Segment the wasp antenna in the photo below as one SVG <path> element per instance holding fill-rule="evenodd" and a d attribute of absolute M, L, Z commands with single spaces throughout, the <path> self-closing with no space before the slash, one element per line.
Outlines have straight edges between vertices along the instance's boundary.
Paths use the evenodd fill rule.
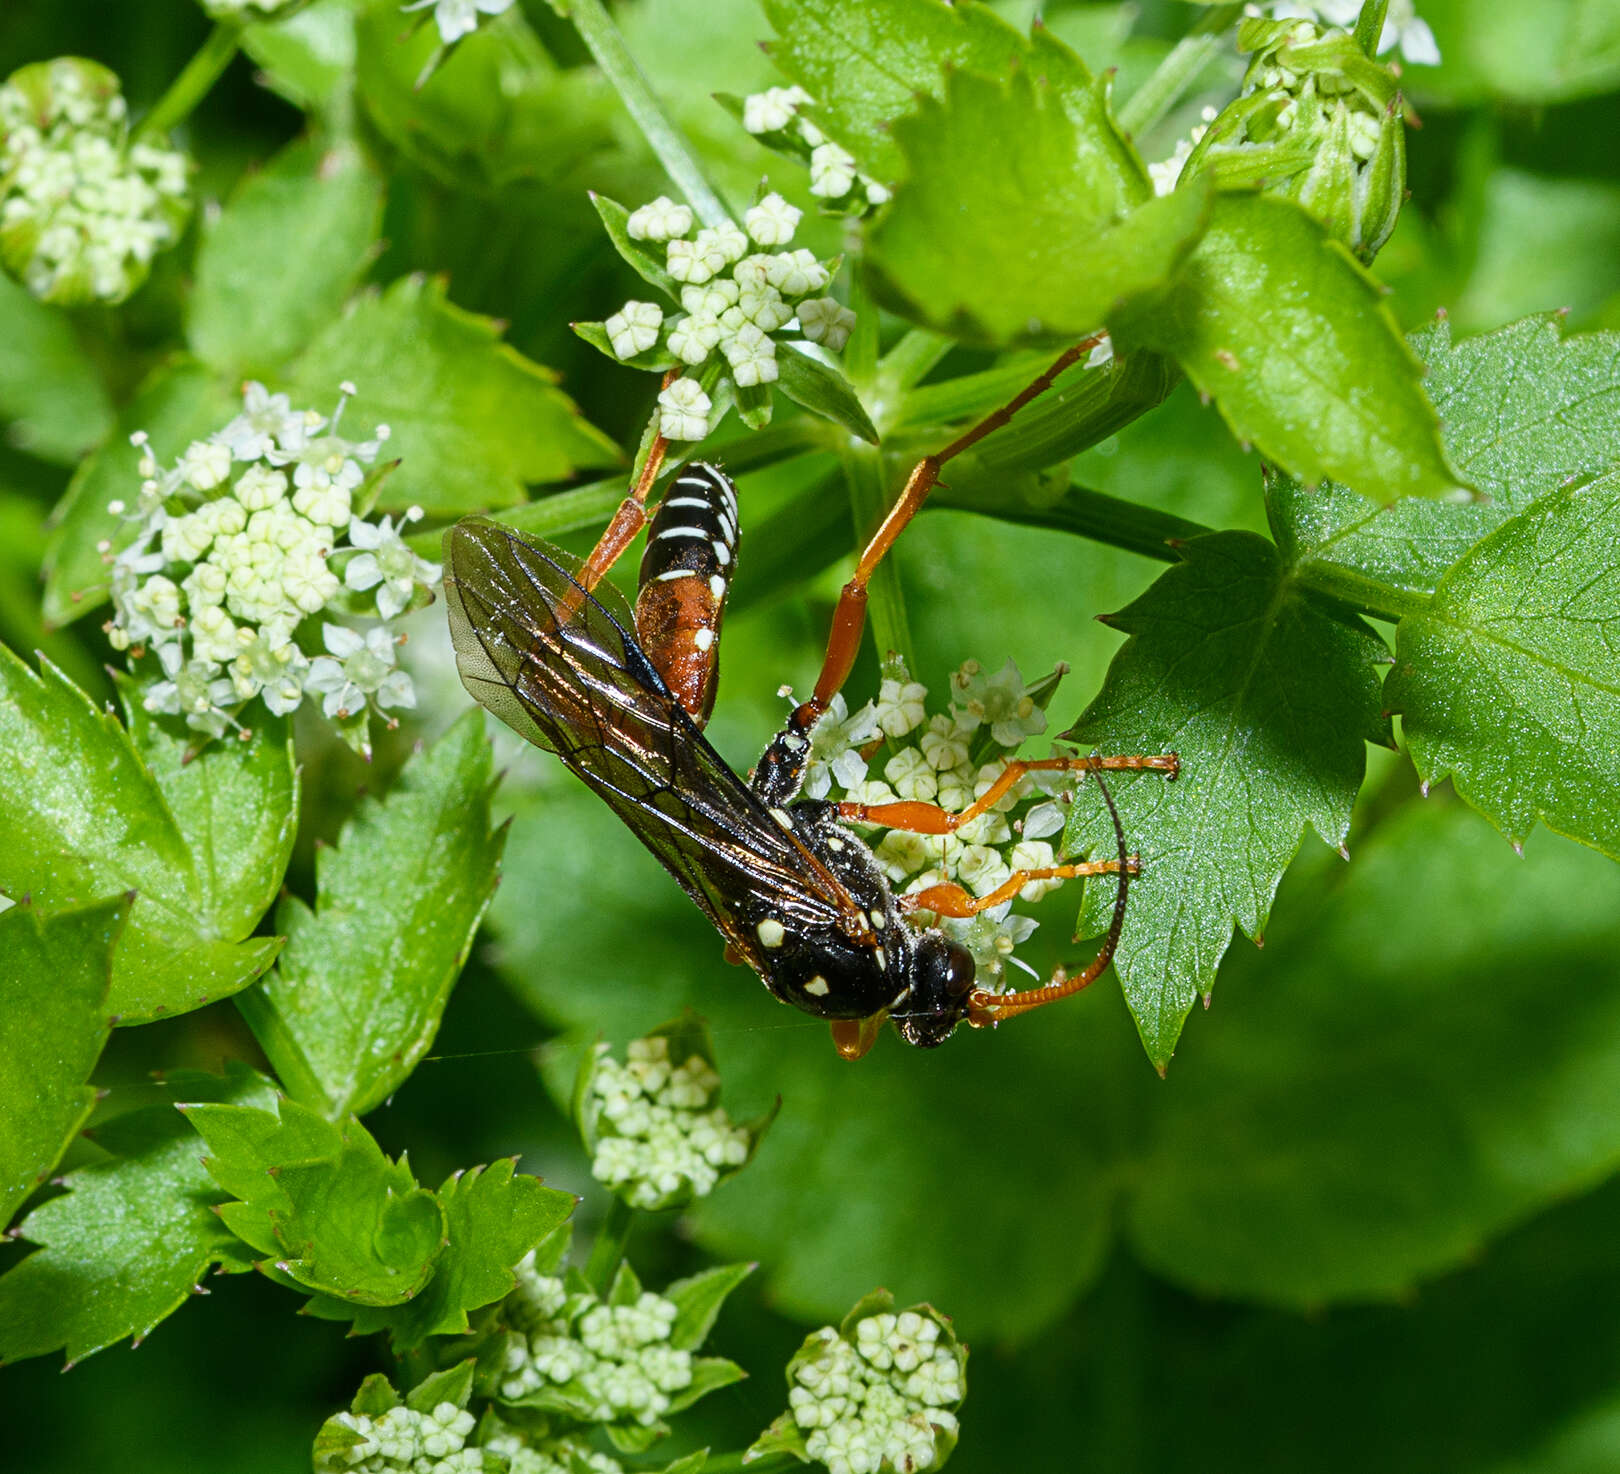
<path fill-rule="evenodd" d="M 1088 966 L 1072 976 L 1066 976 L 1061 969 L 1047 986 L 1002 994 L 976 990 L 969 999 L 968 1021 L 977 1026 L 992 1024 L 1073 995 L 1088 986 L 1108 967 L 1120 940 L 1126 911 L 1132 857 L 1128 853 L 1124 828 L 1115 803 L 1098 770 L 1092 770 L 1114 826 L 1119 859 L 1118 887 L 1110 925 L 1101 948 Z"/>

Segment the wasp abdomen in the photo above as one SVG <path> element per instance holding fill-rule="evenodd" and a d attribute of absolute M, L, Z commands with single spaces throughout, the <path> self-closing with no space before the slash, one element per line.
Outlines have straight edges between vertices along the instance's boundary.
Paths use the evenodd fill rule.
<path fill-rule="evenodd" d="M 641 563 L 635 615 L 637 639 L 676 699 L 697 725 L 704 725 L 712 709 L 718 685 L 719 637 L 727 595 L 734 572 L 739 531 L 735 490 L 730 478 L 713 465 L 701 463 L 686 467 L 660 503 L 648 527 L 646 549 Z"/>

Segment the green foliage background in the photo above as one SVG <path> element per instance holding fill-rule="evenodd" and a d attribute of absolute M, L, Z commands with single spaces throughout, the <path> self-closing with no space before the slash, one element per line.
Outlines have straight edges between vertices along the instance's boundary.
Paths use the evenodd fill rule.
<path fill-rule="evenodd" d="M 1516 820 L 1523 859 L 1442 781 L 1422 800 L 1410 763 L 1374 748 L 1342 860 L 1311 837 L 1285 878 L 1260 951 L 1240 939 L 1161 1082 L 1112 982 L 1051 1013 L 920 1056 L 885 1042 L 857 1069 L 835 1059 L 822 1027 L 778 1009 L 749 977 L 720 963 L 715 936 L 632 839 L 550 760 L 524 751 L 491 803 L 512 816 L 501 886 L 428 1058 L 367 1121 L 390 1156 L 408 1147 L 419 1181 L 516 1153 L 557 1187 L 582 1187 L 587 1168 L 556 1105 L 585 1038 L 634 1036 L 691 1003 L 712 1019 L 729 1102 L 740 1117 L 785 1102 L 755 1164 L 694 1216 L 691 1234 L 648 1235 L 632 1247 L 644 1279 L 660 1284 L 718 1256 L 765 1261 L 724 1310 L 711 1346 L 756 1373 L 684 1419 L 684 1438 L 741 1447 L 780 1409 L 779 1369 L 804 1332 L 878 1283 L 949 1312 L 976 1355 L 955 1469 L 1437 1470 L 1526 1474 L 1620 1468 L 1620 1047 L 1620 875 L 1602 854 Z M 1409 137 L 1412 202 L 1375 268 L 1408 331 L 1446 307 L 1454 339 L 1557 307 L 1579 328 L 1620 327 L 1620 21 L 1598 0 L 1520 7 L 1425 4 L 1447 63 L 1411 81 L 1423 128 Z M 510 344 L 555 369 L 590 421 L 623 442 L 644 422 L 654 381 L 610 365 L 566 331 L 569 320 L 602 318 L 636 288 L 601 232 L 586 187 L 633 203 L 659 192 L 660 174 L 568 30 L 535 3 L 526 15 L 557 61 L 554 92 L 500 138 L 501 177 L 470 179 L 447 148 L 481 119 L 441 117 L 376 75 L 372 104 L 410 118 L 417 144 L 388 177 L 380 258 L 353 261 L 356 280 L 443 273 L 455 307 L 504 319 Z M 129 1474 L 188 1465 L 248 1471 L 305 1467 L 311 1431 L 377 1363 L 372 1344 L 291 1314 L 289 1297 L 255 1275 L 230 1275 L 136 1350 L 108 1351 L 63 1377 L 46 1357 L 0 1372 L 7 1467 L 56 1472 L 116 1463 Z M 47 634 L 38 610 L 45 521 L 75 456 L 102 436 L 189 310 L 193 342 L 248 372 L 301 328 L 188 279 L 179 252 L 129 306 L 106 400 L 53 393 L 50 366 L 77 351 L 59 324 L 0 283 L 0 640 L 18 651 L 40 647 L 97 697 L 111 697 L 93 621 Z M 963 658 L 1075 667 L 1053 713 L 1065 726 L 1099 687 L 1122 638 L 1091 617 L 1137 604 L 1119 627 L 1141 638 L 1177 612 L 1141 599 L 1162 565 L 1075 537 L 937 509 L 908 532 L 896 557 L 922 678 L 937 686 Z M 770 517 L 828 467 L 811 460 L 744 481 L 742 558 L 713 738 L 742 767 L 780 717 L 775 688 L 812 679 L 849 527 L 830 520 L 814 550 L 825 571 L 790 583 Z M 786 167 L 746 140 L 709 94 L 750 92 L 783 80 L 754 44 L 770 30 L 755 0 L 634 0 L 615 9 L 631 48 L 721 184 L 739 196 Z M 1228 531 L 1224 557 L 1266 559 L 1261 469 L 1184 384 L 1162 409 L 1078 459 L 1078 483 Z M 193 0 L 11 0 L 0 14 L 0 67 L 76 52 L 116 68 L 137 108 L 160 92 L 207 32 Z M 302 113 L 262 88 L 240 59 L 189 124 L 205 191 L 221 196 L 301 132 Z M 307 760 L 292 890 L 314 897 L 315 839 L 339 844 L 356 786 L 385 787 L 417 736 L 447 732 L 467 703 L 448 679 L 369 771 L 333 745 Z M 1125 92 L 1164 54 L 1186 8 L 1150 0 L 1142 6 L 1047 4 L 1046 22 Z M 158 1036 L 115 1032 L 97 1082 L 139 1084 L 154 1065 L 212 1068 L 255 1047 L 229 1003 L 200 1010 Z M 418 468 L 424 504 L 447 511 L 520 499 L 523 485 L 557 476 L 540 430 L 464 474 L 453 458 Z M 1540 557 L 1522 530 L 1447 579 L 1444 611 L 1402 638 L 1442 642 L 1470 608 L 1490 613 L 1493 567 Z M 311 239 L 338 242 L 377 205 L 362 183 L 322 193 Z M 511 367 L 437 405 L 385 405 L 394 421 L 524 392 Z M 1028 958 L 1040 968 L 1064 957 L 1073 903 L 1053 900 Z M 362 19 L 362 70 L 401 24 L 387 8 Z M 1409 727 L 1424 772 L 1483 782 Z M 1196 116 L 1197 98 L 1142 144 L 1158 158 Z M 310 393 L 366 372 L 308 362 Z M 391 289 L 400 311 L 420 312 L 433 283 Z M 294 932 L 342 924 L 290 900 Z M 331 1096 L 370 1105 L 369 1085 L 328 1079 Z M 1593 812 L 1588 836 L 1613 837 L 1614 813 Z M 433 317 L 437 332 L 477 334 L 475 325 Z M 997 7 L 1024 26 L 1030 5 Z"/>

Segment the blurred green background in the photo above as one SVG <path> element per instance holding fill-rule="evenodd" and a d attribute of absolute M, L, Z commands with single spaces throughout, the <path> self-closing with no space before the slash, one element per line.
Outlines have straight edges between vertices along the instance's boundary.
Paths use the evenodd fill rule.
<path fill-rule="evenodd" d="M 1284 883 L 1262 951 L 1239 940 L 1164 1081 L 1153 1073 L 1111 980 L 1064 1007 L 923 1056 L 886 1040 L 857 1068 L 835 1059 L 824 1028 L 774 1004 L 632 839 L 551 760 L 511 744 L 502 803 L 515 817 L 503 884 L 432 1055 L 368 1125 L 425 1180 L 514 1151 L 557 1186 L 586 1190 L 587 1166 L 557 1105 L 587 1038 L 639 1034 L 690 1003 L 711 1019 L 734 1113 L 785 1100 L 758 1161 L 689 1221 L 641 1230 L 631 1254 L 653 1286 L 719 1256 L 762 1262 L 722 1317 L 711 1345 L 755 1374 L 684 1418 L 680 1444 L 741 1448 L 785 1405 L 780 1368 L 804 1331 L 879 1283 L 950 1313 L 974 1351 L 956 1470 L 1140 1469 L 1592 1472 L 1620 1468 L 1620 1185 L 1607 1182 L 1620 1163 L 1620 872 L 1600 856 L 1538 831 L 1522 859 L 1445 788 L 1422 800 L 1405 759 L 1374 752 L 1347 865 L 1311 838 Z M 1427 4 L 1446 64 L 1411 72 L 1410 205 L 1376 268 L 1407 328 L 1444 308 L 1461 334 L 1558 307 L 1582 330 L 1620 323 L 1620 5 L 1578 0 L 1527 6 Z M 385 147 L 390 195 L 376 282 L 416 270 L 447 274 L 454 303 L 505 319 L 514 345 L 557 369 L 590 418 L 623 439 L 643 423 L 654 381 L 608 365 L 565 327 L 612 312 L 633 287 L 597 230 L 586 187 L 635 203 L 659 191 L 658 171 L 568 31 L 537 2 L 525 12 L 557 64 L 541 128 L 512 146 L 499 179 L 447 170 L 428 135 L 411 157 Z M 0 1371 L 0 1466 L 25 1471 L 307 1468 L 309 1438 L 383 1354 L 293 1313 L 291 1297 L 250 1275 L 220 1280 L 138 1348 L 107 1351 L 65 1376 L 46 1360 Z M 936 686 L 964 658 L 1074 667 L 1052 713 L 1065 726 L 1097 686 L 1119 639 L 1090 618 L 1138 595 L 1161 565 L 1075 540 L 948 512 L 929 512 L 897 553 L 923 678 Z M 636 0 L 614 7 L 631 47 L 724 186 L 743 199 L 763 172 L 790 172 L 739 132 L 709 96 L 775 84 L 754 0 Z M 748 532 L 820 469 L 813 462 L 743 479 L 743 553 L 713 739 L 744 767 L 783 713 L 776 687 L 812 680 L 840 566 L 790 589 L 748 571 L 772 561 Z M 93 622 L 46 635 L 37 615 L 44 518 L 66 483 L 74 447 L 42 441 L 33 414 L 25 307 L 0 289 L 0 639 L 46 650 L 95 691 L 108 653 Z M 1263 530 L 1258 467 L 1187 390 L 1076 464 L 1081 482 L 1216 526 Z M 208 31 L 194 0 L 3 0 L 0 71 L 57 54 L 82 53 L 116 68 L 137 111 L 160 93 Z M 313 841 L 335 835 L 358 787 L 380 787 L 417 737 L 437 735 L 465 707 L 433 609 L 418 618 L 421 712 L 368 769 L 332 746 L 305 751 L 306 814 L 292 883 L 308 892 Z M 303 116 L 239 58 L 187 127 L 205 195 L 219 196 L 303 129 Z M 1049 3 L 1044 19 L 1128 95 L 1189 21 L 1191 6 Z M 254 1052 L 229 1005 L 114 1038 L 103 1080 Z M 127 399 L 137 367 L 169 349 L 188 287 L 183 248 L 121 314 L 109 396 Z M 1229 56 L 1141 148 L 1158 159 L 1240 69 Z M 1064 958 L 1073 897 L 1050 900 L 1028 958 L 1039 969 Z M 362 57 L 404 27 L 387 5 L 362 20 Z M 997 7 L 1022 24 L 1034 5 Z"/>

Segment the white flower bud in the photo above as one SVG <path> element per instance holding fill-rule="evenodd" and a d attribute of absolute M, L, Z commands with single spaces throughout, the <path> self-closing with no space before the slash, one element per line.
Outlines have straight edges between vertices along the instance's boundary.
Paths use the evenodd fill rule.
<path fill-rule="evenodd" d="M 802 216 L 802 211 L 790 204 L 778 193 L 772 192 L 744 214 L 747 233 L 761 246 L 783 246 L 790 242 Z"/>
<path fill-rule="evenodd" d="M 668 440 L 694 441 L 702 439 L 708 432 L 712 402 L 696 380 L 682 377 L 676 380 L 660 393 L 657 400 L 660 410 L 660 433 Z"/>
<path fill-rule="evenodd" d="M 693 212 L 688 206 L 676 203 L 665 196 L 661 196 L 631 213 L 627 222 L 627 231 L 632 239 L 657 241 L 661 242 L 684 236 L 690 231 L 694 222 Z"/>
<path fill-rule="evenodd" d="M 826 142 L 814 148 L 810 160 L 810 193 L 822 198 L 835 199 L 843 197 L 853 188 L 856 176 L 854 156 L 836 143 Z"/>
<path fill-rule="evenodd" d="M 843 349 L 856 323 L 855 313 L 830 297 L 806 299 L 798 304 L 797 315 L 802 332 L 807 339 L 824 344 L 829 350 L 837 352 Z"/>
<path fill-rule="evenodd" d="M 663 320 L 663 312 L 657 304 L 632 300 L 625 303 L 621 310 L 608 318 L 603 325 L 615 354 L 623 361 L 655 346 Z"/>

